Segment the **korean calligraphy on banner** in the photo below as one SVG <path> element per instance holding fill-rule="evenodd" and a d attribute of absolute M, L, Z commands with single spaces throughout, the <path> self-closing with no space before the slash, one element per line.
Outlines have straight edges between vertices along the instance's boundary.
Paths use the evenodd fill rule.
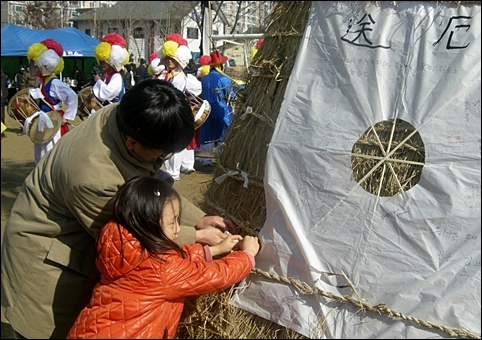
<path fill-rule="evenodd" d="M 260 233 L 262 248 L 256 260 L 256 268 L 277 277 L 293 278 L 321 291 L 338 296 L 349 296 L 375 306 L 385 306 L 391 310 L 427 323 L 453 329 L 467 329 L 480 335 L 481 263 L 481 6 L 434 2 L 328 2 L 312 2 L 310 16 L 292 73 L 268 152 L 264 179 L 267 205 L 267 219 Z M 439 329 L 359 309 L 352 305 L 300 290 L 285 281 L 277 281 L 258 274 L 251 274 L 240 286 L 231 303 L 236 306 L 312 338 L 446 338 L 451 336 Z"/>

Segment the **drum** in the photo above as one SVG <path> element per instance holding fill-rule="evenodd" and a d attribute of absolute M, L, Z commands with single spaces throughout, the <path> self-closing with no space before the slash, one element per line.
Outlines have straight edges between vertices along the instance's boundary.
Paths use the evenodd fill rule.
<path fill-rule="evenodd" d="M 194 103 L 190 102 L 191 110 L 192 110 L 195 123 L 194 125 L 195 129 L 197 129 L 205 122 L 209 115 L 211 111 L 211 107 L 209 103 L 205 100 L 204 100 Z"/>
<path fill-rule="evenodd" d="M 30 88 L 19 90 L 19 91 L 12 96 L 8 103 L 7 110 L 10 116 L 17 121 L 19 125 L 23 127 L 25 120 L 32 115 L 40 110 L 37 100 L 32 98 L 29 92 Z"/>
<path fill-rule="evenodd" d="M 98 110 L 103 107 L 100 101 L 96 98 L 92 92 L 92 85 L 84 88 L 78 92 L 78 107 L 77 114 L 81 117 L 79 118 L 84 118 L 89 116 Z"/>
<path fill-rule="evenodd" d="M 62 123 L 62 116 L 56 111 L 50 111 L 46 113 L 42 112 L 38 104 L 36 99 L 32 98 L 30 91 L 31 88 L 27 88 L 18 91 L 10 100 L 8 103 L 7 109 L 10 116 L 17 121 L 24 131 L 35 144 L 42 144 L 52 139 L 59 130 Z M 50 128 L 45 123 L 50 120 L 52 124 Z"/>
<path fill-rule="evenodd" d="M 205 122 L 209 115 L 211 111 L 211 107 L 208 101 L 202 99 L 198 96 L 192 94 L 186 88 L 185 93 L 187 99 L 188 99 L 193 115 L 195 123 L 195 129 L 197 129 Z"/>

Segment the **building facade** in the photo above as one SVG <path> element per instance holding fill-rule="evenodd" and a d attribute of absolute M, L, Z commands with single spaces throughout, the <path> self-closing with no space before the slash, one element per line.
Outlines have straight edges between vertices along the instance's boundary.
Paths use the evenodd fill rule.
<path fill-rule="evenodd" d="M 163 43 L 166 36 L 172 33 L 179 33 L 188 41 L 189 47 L 195 57 L 200 54 L 202 33 L 200 28 L 201 18 L 200 2 L 184 1 L 50 1 L 58 11 L 58 27 L 51 27 L 56 28 L 72 26 L 84 33 L 99 40 L 107 33 L 115 32 L 123 36 L 126 40 L 127 44 L 126 48 L 133 56 L 136 63 L 142 58 L 147 60 L 151 53 L 158 50 Z M 272 8 L 274 2 L 264 1 L 243 1 L 240 8 L 240 2 L 232 1 L 216 2 L 211 0 L 212 17 L 216 19 L 212 24 L 212 35 L 237 34 L 259 32 Z M 1 14 L 2 26 L 8 23 L 28 28 L 41 29 L 28 24 L 25 17 L 26 7 L 33 1 L 1 1 L 2 9 Z M 255 41 L 238 40 L 234 43 L 224 40 L 218 40 L 212 39 L 212 47 L 219 49 L 229 57 L 234 58 L 237 64 L 244 64 L 246 51 L 255 45 Z M 235 51 L 233 55 L 228 54 Z"/>

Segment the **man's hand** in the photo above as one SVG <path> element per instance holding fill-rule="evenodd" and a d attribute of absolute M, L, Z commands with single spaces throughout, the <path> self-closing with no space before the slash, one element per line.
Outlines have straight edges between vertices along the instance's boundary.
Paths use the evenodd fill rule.
<path fill-rule="evenodd" d="M 218 228 L 222 229 L 222 232 L 227 231 L 228 231 L 232 234 L 237 234 L 237 232 L 236 228 L 231 220 L 225 219 L 223 217 L 219 216 L 203 216 L 205 217 L 201 218 L 195 227 L 196 229 L 200 230 L 212 227 Z"/>
<path fill-rule="evenodd" d="M 197 230 L 196 233 L 196 243 L 200 243 L 204 245 L 214 246 L 218 244 L 224 240 L 224 239 L 229 236 L 223 232 L 219 229 L 214 227 L 208 227 L 206 228 Z"/>

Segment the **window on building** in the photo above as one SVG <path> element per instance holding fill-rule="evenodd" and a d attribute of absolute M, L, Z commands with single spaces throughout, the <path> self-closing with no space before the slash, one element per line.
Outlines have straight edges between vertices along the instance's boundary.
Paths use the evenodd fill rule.
<path fill-rule="evenodd" d="M 113 33 L 111 32 L 115 33 L 119 33 L 118 30 L 118 28 L 114 28 L 116 27 L 112 28 L 108 28 L 108 33 Z"/>
<path fill-rule="evenodd" d="M 15 11 L 23 11 L 23 7 L 21 6 L 15 6 Z"/>
<path fill-rule="evenodd" d="M 187 38 L 190 39 L 198 39 L 199 37 L 199 30 L 196 28 L 189 28 L 188 26 L 187 31 Z"/>
<path fill-rule="evenodd" d="M 134 30 L 133 34 L 134 38 L 145 38 L 144 32 L 142 27 L 136 27 Z"/>
<path fill-rule="evenodd" d="M 80 5 L 80 1 L 70 1 L 70 5 L 74 7 L 79 7 Z"/>
<path fill-rule="evenodd" d="M 79 16 L 79 13 L 75 11 L 72 11 L 71 14 L 72 18 L 73 17 Z"/>
<path fill-rule="evenodd" d="M 83 32 L 87 35 L 91 36 L 91 29 L 85 29 L 85 32 Z"/>
<path fill-rule="evenodd" d="M 94 2 L 90 2 L 90 8 L 94 8 L 95 7 L 95 3 Z"/>
<path fill-rule="evenodd" d="M 213 35 L 218 35 L 219 34 L 219 30 L 213 30 Z"/>

